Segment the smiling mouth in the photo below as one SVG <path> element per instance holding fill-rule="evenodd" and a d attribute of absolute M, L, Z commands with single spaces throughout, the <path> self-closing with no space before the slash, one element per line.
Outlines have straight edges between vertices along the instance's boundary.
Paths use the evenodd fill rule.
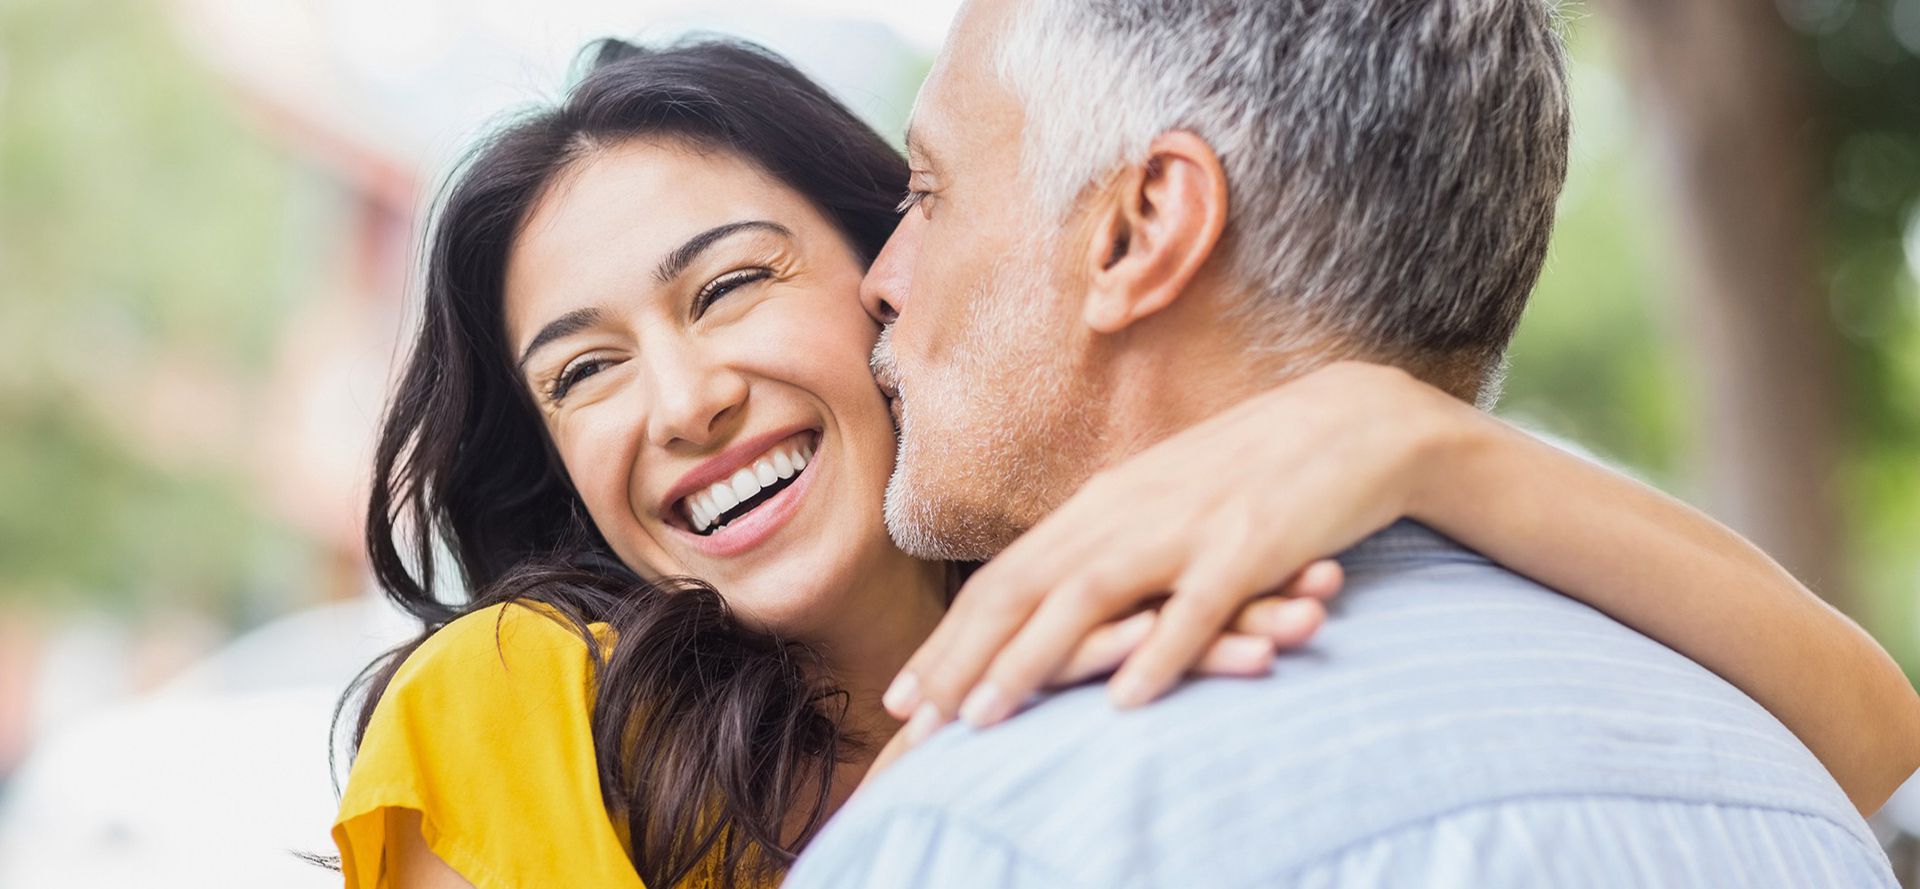
<path fill-rule="evenodd" d="M 711 536 L 765 504 L 799 479 L 811 462 L 818 444 L 813 432 L 798 434 L 778 444 L 725 479 L 682 499 L 678 505 L 680 515 L 694 534 L 704 537 Z"/>

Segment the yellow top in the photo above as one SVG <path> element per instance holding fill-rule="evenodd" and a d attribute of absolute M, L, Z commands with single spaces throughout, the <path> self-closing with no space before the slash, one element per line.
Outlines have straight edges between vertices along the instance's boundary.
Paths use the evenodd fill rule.
<path fill-rule="evenodd" d="M 545 887 L 643 888 L 630 860 L 624 833 L 609 815 L 602 800 L 590 725 L 593 692 L 589 650 L 569 623 L 524 605 L 497 605 L 463 616 L 435 633 L 404 661 L 375 710 L 353 764 L 333 831 L 348 889 L 387 887 L 386 821 L 400 809 L 419 812 L 426 846 L 478 889 Z M 612 637 L 605 623 L 590 628 L 603 644 Z"/>

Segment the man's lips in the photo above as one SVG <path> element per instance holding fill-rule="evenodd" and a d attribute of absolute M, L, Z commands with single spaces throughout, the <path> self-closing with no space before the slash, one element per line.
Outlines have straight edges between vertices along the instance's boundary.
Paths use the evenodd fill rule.
<path fill-rule="evenodd" d="M 876 374 L 875 379 L 877 387 L 885 399 L 888 411 L 896 431 L 899 430 L 902 413 L 901 400 L 897 384 L 891 379 L 891 375 Z"/>
<path fill-rule="evenodd" d="M 678 524 L 684 522 L 676 508 L 677 504 L 688 495 L 708 488 L 752 463 L 776 445 L 791 437 L 804 432 L 817 432 L 817 428 L 809 425 L 794 425 L 744 439 L 695 467 L 670 488 L 658 503 L 656 515 L 670 523 Z"/>

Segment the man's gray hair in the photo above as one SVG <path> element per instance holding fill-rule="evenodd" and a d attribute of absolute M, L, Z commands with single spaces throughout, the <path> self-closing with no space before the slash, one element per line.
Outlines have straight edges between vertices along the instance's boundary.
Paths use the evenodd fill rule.
<path fill-rule="evenodd" d="M 1479 383 L 1494 374 L 1542 265 L 1567 161 L 1569 124 L 1564 55 L 1550 0 L 1023 0 L 999 48 L 997 70 L 1028 112 L 1022 168 L 1048 212 L 1064 218 L 1080 194 L 1122 164 L 1142 162 L 1154 137 L 1183 129 L 1204 138 L 1224 161 L 1231 196 L 1223 256 L 1254 298 L 1239 310 L 1277 351 L 1289 348 L 1299 334 L 1333 335 L 1374 356 L 1465 362 Z"/>

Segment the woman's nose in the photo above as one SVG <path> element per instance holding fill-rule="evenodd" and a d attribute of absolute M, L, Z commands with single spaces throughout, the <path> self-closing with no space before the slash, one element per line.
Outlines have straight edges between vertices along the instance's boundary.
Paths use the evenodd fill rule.
<path fill-rule="evenodd" d="M 654 395 L 647 425 L 649 437 L 657 447 L 670 447 L 676 442 L 702 447 L 724 440 L 730 425 L 740 414 L 748 393 L 747 383 L 740 374 L 722 365 L 701 362 L 692 356 L 656 361 L 652 371 Z"/>

